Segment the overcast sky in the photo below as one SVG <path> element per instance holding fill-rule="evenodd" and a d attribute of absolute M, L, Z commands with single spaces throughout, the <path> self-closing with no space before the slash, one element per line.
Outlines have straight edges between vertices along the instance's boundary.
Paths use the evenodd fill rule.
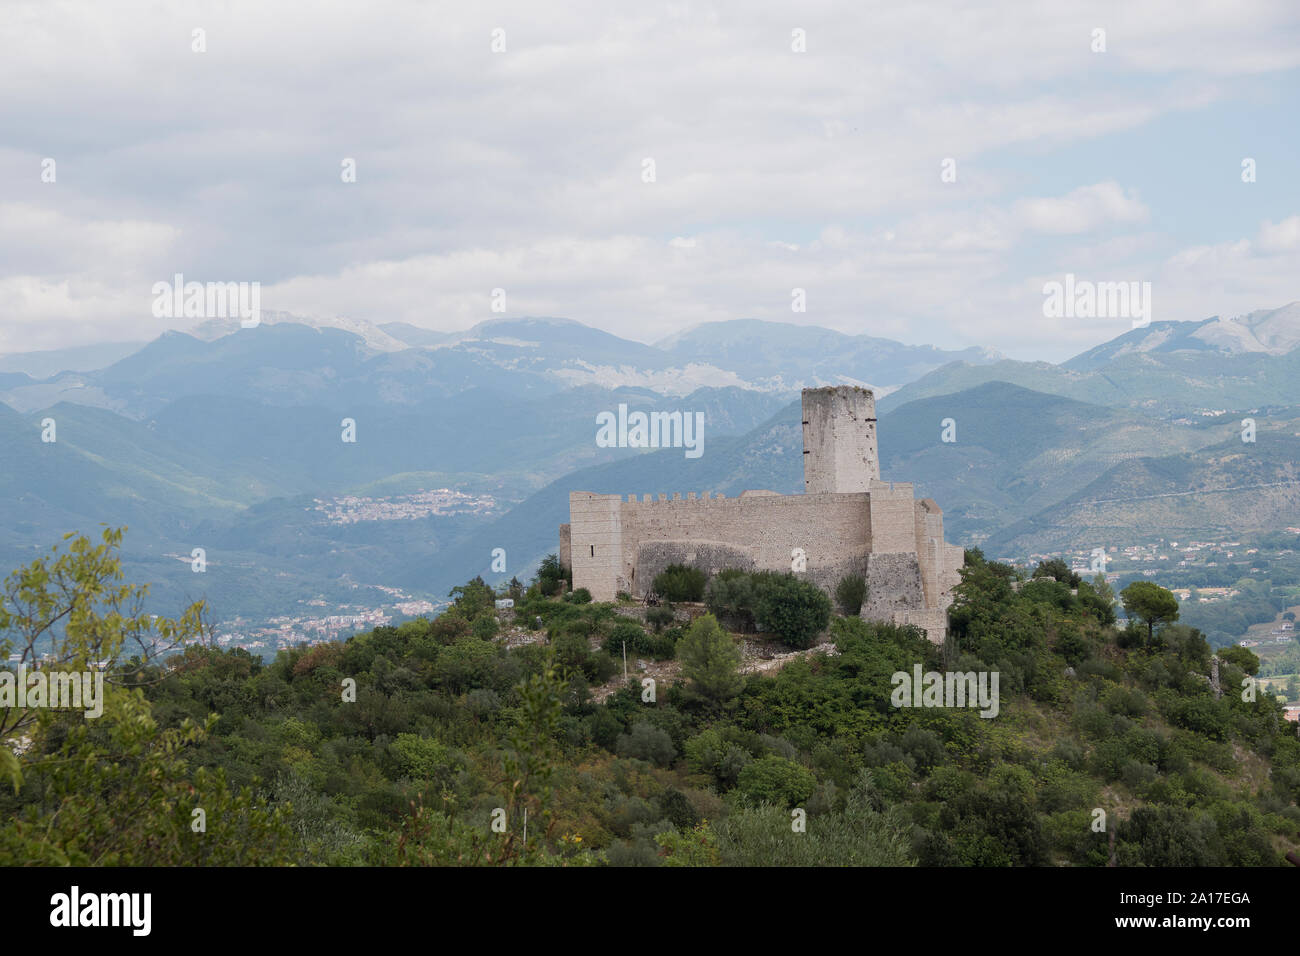
<path fill-rule="evenodd" d="M 1129 329 L 1126 319 L 1044 319 L 1042 284 L 1070 272 L 1095 281 L 1151 281 L 1153 321 L 1239 314 L 1300 299 L 1300 8 L 1293 0 L 1052 3 L 798 2 L 655 3 L 419 2 L 0 2 L 0 353 L 147 338 L 194 321 L 153 318 L 151 286 L 180 272 L 190 281 L 260 281 L 263 309 L 459 330 L 491 317 L 491 290 L 506 289 L 507 316 L 560 315 L 647 343 L 700 322 L 750 317 L 804 323 L 950 348 L 984 344 L 1018 358 L 1060 360 Z M 790 311 L 794 287 L 806 289 L 807 312 Z M 1255 159 L 1257 182 L 1242 183 L 1242 159 Z M 344 158 L 356 159 L 357 182 L 341 181 Z M 940 181 L 944 159 L 955 159 L 956 182 Z M 44 159 L 55 160 L 56 182 L 41 182 Z M 195 28 L 205 31 L 206 52 L 193 52 Z M 654 159 L 655 183 L 642 181 L 645 159 Z M 1105 52 L 1093 52 L 1095 29 L 1105 30 Z M 794 52 L 794 30 L 804 31 L 807 52 Z"/>

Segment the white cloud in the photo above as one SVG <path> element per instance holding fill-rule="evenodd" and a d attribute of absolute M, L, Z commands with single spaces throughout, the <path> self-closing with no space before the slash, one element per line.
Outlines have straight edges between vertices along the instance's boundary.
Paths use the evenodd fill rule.
<path fill-rule="evenodd" d="M 1261 224 L 1258 239 L 1258 245 L 1261 251 L 1268 253 L 1283 252 L 1300 250 L 1300 214 L 1285 219 L 1275 224 L 1267 221 Z"/>
<path fill-rule="evenodd" d="M 14 347 L 9 332 L 45 347 L 156 334 L 139 290 L 178 271 L 202 279 L 262 281 L 264 306 L 458 329 L 486 318 L 490 289 L 507 288 L 510 314 L 560 314 L 646 341 L 700 321 L 748 316 L 805 321 L 915 341 L 1069 353 L 1072 342 L 1024 325 L 1036 256 L 1156 269 L 1162 216 L 1109 170 L 1060 185 L 1024 187 L 1006 156 L 1042 155 L 1235 97 L 1244 78 L 1300 65 L 1300 18 L 1282 1 L 1100 3 L 1076 11 L 1016 2 L 899 4 L 684 2 L 625 9 L 587 0 L 559 6 L 512 2 L 453 8 L 404 0 L 275 4 L 238 0 L 192 8 L 129 0 L 110 5 L 35 1 L 0 4 L 0 129 L 0 292 L 7 296 L 0 349 Z M 1291 219 L 1261 229 L 1247 271 L 1260 294 L 1280 285 L 1295 238 Z M 809 313 L 789 313 L 790 287 L 808 288 Z M 39 183 L 40 158 L 59 159 L 59 183 Z M 959 184 L 940 183 L 939 161 L 958 158 Z M 338 177 L 343 157 L 357 159 L 358 183 L 345 186 Z M 1107 28 L 1107 53 L 1089 52 L 1091 29 Z M 807 30 L 808 53 L 791 53 L 790 30 Z M 207 29 L 207 53 L 191 53 L 191 29 Z M 507 53 L 490 52 L 490 30 L 506 29 Z M 641 159 L 654 157 L 659 181 L 641 183 Z M 1185 275 L 1165 245 L 1169 282 Z M 1192 269 L 1187 287 L 1204 291 Z"/>
<path fill-rule="evenodd" d="M 1013 207 L 1014 216 L 1028 231 L 1052 234 L 1077 234 L 1091 231 L 1103 225 L 1145 223 L 1149 217 L 1149 209 L 1130 192 L 1126 193 L 1116 182 L 1110 181 L 1075 189 L 1064 197 L 1018 200 Z"/>

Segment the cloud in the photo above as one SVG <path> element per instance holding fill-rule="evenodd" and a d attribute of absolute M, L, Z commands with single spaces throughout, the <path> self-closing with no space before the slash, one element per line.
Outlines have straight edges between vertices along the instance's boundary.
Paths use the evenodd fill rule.
<path fill-rule="evenodd" d="M 517 1 L 454 8 L 402 0 L 271 5 L 244 0 L 195 7 L 129 0 L 111 5 L 12 1 L 0 6 L 0 125 L 7 137 L 0 155 L 0 277 L 9 329 L 46 348 L 93 339 L 135 339 L 161 330 L 139 303 L 142 289 L 177 272 L 200 279 L 262 282 L 265 306 L 459 329 L 485 318 L 491 288 L 507 288 L 510 314 L 560 314 L 645 341 L 700 321 L 748 316 L 789 319 L 937 344 L 1065 350 L 1070 344 L 1023 334 L 1024 290 L 1053 257 L 1115 257 L 1131 232 L 1129 269 L 1153 268 L 1178 248 L 1219 237 L 1169 237 L 1178 215 L 1121 168 L 1056 176 L 1077 147 L 1142 130 L 1168 116 L 1240 101 L 1274 85 L 1275 72 L 1300 68 L 1300 20 L 1284 2 L 1096 4 L 1077 11 L 1012 2 L 885 5 L 680 2 L 635 9 L 583 1 L 552 8 Z M 1256 239 L 1258 276 L 1284 265 L 1290 219 Z M 792 286 L 808 289 L 809 313 L 789 313 Z M 58 184 L 39 182 L 41 158 L 58 159 Z M 943 158 L 958 159 L 958 183 L 939 181 Z M 1107 29 L 1107 53 L 1090 52 L 1091 30 Z M 357 183 L 340 180 L 343 159 L 356 159 Z M 807 53 L 791 51 L 792 29 L 806 30 Z M 1042 174 L 1026 179 L 1024 157 L 1041 157 Z M 191 51 L 193 29 L 206 30 L 206 53 Z M 507 52 L 491 52 L 493 29 L 505 30 Z M 641 181 L 644 158 L 655 159 L 656 182 Z"/>
<path fill-rule="evenodd" d="M 1300 250 L 1300 215 L 1294 215 L 1275 224 L 1267 221 L 1261 224 L 1257 241 L 1259 249 L 1266 253 L 1288 252 Z"/>
<path fill-rule="evenodd" d="M 1105 225 L 1145 223 L 1149 217 L 1149 210 L 1131 191 L 1127 193 L 1115 182 L 1109 181 L 1075 189 L 1064 197 L 1017 200 L 1012 209 L 1017 222 L 1029 231 L 1050 234 L 1077 234 L 1091 231 Z"/>

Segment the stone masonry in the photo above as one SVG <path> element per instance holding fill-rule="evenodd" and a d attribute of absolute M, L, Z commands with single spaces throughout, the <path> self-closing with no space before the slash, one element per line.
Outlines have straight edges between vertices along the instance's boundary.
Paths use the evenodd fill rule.
<path fill-rule="evenodd" d="M 916 500 L 912 483 L 880 481 L 874 396 L 870 390 L 848 385 L 802 391 L 805 494 L 783 495 L 769 491 L 745 491 L 735 499 L 705 492 L 641 497 L 570 492 L 570 523 L 560 526 L 560 560 L 573 570 L 573 587 L 586 587 L 596 601 L 612 601 L 621 590 L 639 597 L 650 590 L 652 579 L 671 563 L 688 564 L 713 575 L 724 568 L 796 572 L 830 593 L 843 576 L 856 573 L 867 579 L 870 593 L 862 617 L 919 626 L 937 643 L 945 640 L 948 608 L 964 556 L 963 548 L 944 543 L 942 511 L 931 499 Z"/>

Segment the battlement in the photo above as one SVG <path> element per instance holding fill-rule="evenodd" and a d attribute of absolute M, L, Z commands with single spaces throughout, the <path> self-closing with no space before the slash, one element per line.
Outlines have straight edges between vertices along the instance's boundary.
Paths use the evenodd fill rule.
<path fill-rule="evenodd" d="M 728 497 L 725 493 L 708 491 L 696 492 L 606 494 L 587 492 L 571 492 L 571 502 L 577 499 L 589 501 L 616 501 L 621 504 L 640 506 L 665 504 L 670 505 L 691 502 L 732 502 L 759 499 L 786 499 L 804 497 L 797 495 L 789 495 L 765 489 L 744 490 L 739 496 Z M 876 497 L 881 499 L 914 500 L 915 494 L 914 483 L 873 480 L 868 488 L 856 493 L 864 497 Z M 931 498 L 924 500 L 930 510 L 938 511 L 938 507 Z"/>
<path fill-rule="evenodd" d="M 612 504 L 620 509 L 636 510 L 664 506 L 734 505 L 739 504 L 761 503 L 761 507 L 779 507 L 784 504 L 798 507 L 804 500 L 818 495 L 792 495 L 766 490 L 746 490 L 738 496 L 729 497 L 721 492 L 655 493 L 604 494 L 588 492 L 570 492 L 570 511 L 575 507 L 587 511 L 587 505 L 595 505 L 602 513 Z M 911 500 L 911 484 L 897 483 L 892 489 L 888 483 L 882 482 L 876 493 L 884 497 Z M 864 503 L 870 501 L 872 492 L 860 492 L 849 497 Z"/>
<path fill-rule="evenodd" d="M 664 493 L 638 495 L 633 493 L 626 496 L 626 502 L 630 504 L 646 504 L 669 503 L 685 501 L 706 501 L 727 499 L 725 495 L 717 492 L 704 491 L 699 493 L 693 492 L 688 492 L 684 494 L 680 492 Z"/>

